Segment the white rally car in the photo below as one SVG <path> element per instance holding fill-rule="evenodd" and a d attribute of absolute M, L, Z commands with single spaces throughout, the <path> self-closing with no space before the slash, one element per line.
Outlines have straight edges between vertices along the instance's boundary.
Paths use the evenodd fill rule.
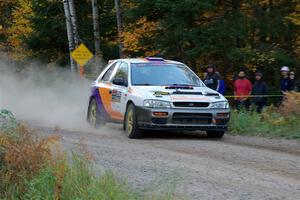
<path fill-rule="evenodd" d="M 227 128 L 230 116 L 230 111 L 228 101 L 219 93 L 206 87 L 196 74 L 188 67 L 184 64 L 179 62 L 167 60 L 160 58 L 140 58 L 138 59 L 121 59 L 110 62 L 94 83 L 89 101 L 87 120 L 93 126 L 97 127 L 102 125 L 106 122 L 115 122 L 122 123 L 125 131 L 129 138 L 138 138 L 142 137 L 143 130 L 201 130 L 206 131 L 208 137 L 215 138 L 222 138 Z"/>

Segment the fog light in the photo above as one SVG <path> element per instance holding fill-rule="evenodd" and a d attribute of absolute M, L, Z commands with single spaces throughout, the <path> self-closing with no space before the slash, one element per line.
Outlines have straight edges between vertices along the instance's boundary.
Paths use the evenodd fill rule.
<path fill-rule="evenodd" d="M 168 116 L 168 112 L 153 112 L 153 115 L 156 116 L 162 117 L 167 116 Z"/>
<path fill-rule="evenodd" d="M 217 117 L 226 118 L 230 117 L 229 116 L 229 113 L 217 113 Z"/>

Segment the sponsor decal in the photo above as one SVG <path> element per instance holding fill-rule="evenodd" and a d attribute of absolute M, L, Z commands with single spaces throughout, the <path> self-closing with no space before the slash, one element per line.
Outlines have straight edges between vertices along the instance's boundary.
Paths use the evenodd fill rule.
<path fill-rule="evenodd" d="M 122 92 L 117 90 L 112 90 L 112 100 L 110 101 L 120 103 L 121 101 Z"/>
<path fill-rule="evenodd" d="M 168 92 L 156 91 L 155 90 L 154 95 L 170 95 L 170 93 Z"/>

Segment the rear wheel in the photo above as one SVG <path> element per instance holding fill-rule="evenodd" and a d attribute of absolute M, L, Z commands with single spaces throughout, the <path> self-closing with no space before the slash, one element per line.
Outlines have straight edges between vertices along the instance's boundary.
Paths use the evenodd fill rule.
<path fill-rule="evenodd" d="M 125 121 L 125 127 L 124 125 L 125 131 L 126 133 L 129 138 L 136 139 L 141 138 L 143 136 L 141 131 L 138 127 L 136 114 L 135 107 L 132 103 L 128 105 L 126 111 L 125 118 L 124 123 Z"/>
<path fill-rule="evenodd" d="M 103 118 L 102 118 L 98 109 L 97 103 L 95 99 L 92 99 L 89 105 L 88 111 L 88 115 L 87 119 L 91 126 L 95 127 L 93 128 L 98 128 L 106 124 L 105 123 L 105 122 Z"/>
<path fill-rule="evenodd" d="M 206 134 L 207 132 L 207 137 L 210 138 L 222 138 L 223 137 L 225 132 L 223 131 L 207 131 Z"/>

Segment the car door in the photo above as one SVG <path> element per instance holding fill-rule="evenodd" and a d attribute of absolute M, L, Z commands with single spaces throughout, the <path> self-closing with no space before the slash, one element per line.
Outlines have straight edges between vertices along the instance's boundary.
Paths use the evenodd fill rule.
<path fill-rule="evenodd" d="M 117 62 L 113 64 L 112 65 L 105 73 L 99 81 L 98 83 L 98 87 L 100 99 L 99 104 L 100 102 L 100 110 L 106 113 L 104 114 L 110 119 L 114 119 L 116 118 L 116 114 L 114 112 L 112 108 L 112 92 L 113 88 L 112 79 L 121 62 Z"/>
<path fill-rule="evenodd" d="M 128 71 L 129 67 L 127 63 L 126 62 L 122 62 L 118 67 L 115 74 L 112 79 L 112 84 L 113 82 L 112 89 L 112 100 L 111 102 L 112 108 L 115 113 L 115 114 L 119 113 L 118 116 L 114 116 L 117 117 L 122 120 L 123 120 L 124 116 L 127 99 L 128 87 Z"/>

